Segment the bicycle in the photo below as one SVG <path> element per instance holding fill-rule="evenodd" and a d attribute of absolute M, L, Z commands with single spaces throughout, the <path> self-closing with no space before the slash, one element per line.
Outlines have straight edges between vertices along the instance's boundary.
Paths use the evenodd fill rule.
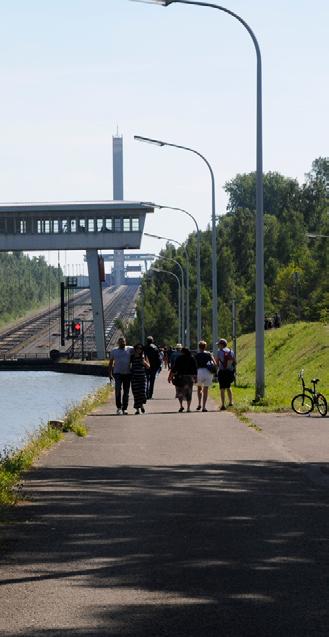
<path fill-rule="evenodd" d="M 320 393 L 316 391 L 316 385 L 319 381 L 319 379 L 315 378 L 311 380 L 312 386 L 313 384 L 313 389 L 305 386 L 304 377 L 303 379 L 304 370 L 302 369 L 298 376 L 302 383 L 303 393 L 296 395 L 292 400 L 291 405 L 295 413 L 304 415 L 308 414 L 314 410 L 314 407 L 317 407 L 319 413 L 322 417 L 326 416 L 327 412 L 327 402 L 325 397 Z"/>

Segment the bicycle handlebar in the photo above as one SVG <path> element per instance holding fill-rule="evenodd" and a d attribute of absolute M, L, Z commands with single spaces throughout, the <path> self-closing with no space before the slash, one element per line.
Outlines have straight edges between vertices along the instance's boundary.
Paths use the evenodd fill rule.
<path fill-rule="evenodd" d="M 299 372 L 298 377 L 302 382 L 303 387 L 305 388 L 304 377 L 304 369 L 303 369 Z M 311 383 L 315 386 L 319 381 L 319 379 L 317 378 L 313 378 L 311 381 Z M 313 390 L 308 390 L 311 391 Z"/>

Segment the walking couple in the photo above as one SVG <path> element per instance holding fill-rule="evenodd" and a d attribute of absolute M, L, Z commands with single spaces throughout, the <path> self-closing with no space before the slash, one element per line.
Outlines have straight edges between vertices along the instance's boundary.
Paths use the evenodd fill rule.
<path fill-rule="evenodd" d="M 197 389 L 198 405 L 196 409 L 198 411 L 202 409 L 203 413 L 207 411 L 206 404 L 208 396 L 208 390 L 212 383 L 213 375 L 213 371 L 216 367 L 216 363 L 212 354 L 206 350 L 207 343 L 204 341 L 199 341 L 199 351 L 194 357 L 187 347 L 181 347 L 179 355 L 175 359 L 168 376 L 168 382 L 174 382 L 176 389 L 176 395 L 180 404 L 179 413 L 184 411 L 183 401 L 187 401 L 187 412 L 191 412 L 191 405 L 193 389 L 193 383 L 197 383 Z"/>
<path fill-rule="evenodd" d="M 117 415 L 128 415 L 129 391 L 131 386 L 134 399 L 135 416 L 145 412 L 145 405 L 148 398 L 152 398 L 155 378 L 157 372 L 159 368 L 153 354 L 153 350 L 158 352 L 152 337 L 148 337 L 145 349 L 142 343 L 138 343 L 133 346 L 127 346 L 126 341 L 124 337 L 120 337 L 118 341 L 118 347 L 113 349 L 110 354 L 109 367 L 109 377 L 111 381 L 114 377 L 115 387 L 115 395 Z M 149 349 L 151 350 L 149 357 L 147 354 Z"/>

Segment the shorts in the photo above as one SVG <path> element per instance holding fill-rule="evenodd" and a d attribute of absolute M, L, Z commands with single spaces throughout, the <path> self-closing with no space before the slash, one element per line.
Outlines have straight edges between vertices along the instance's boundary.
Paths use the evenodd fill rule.
<path fill-rule="evenodd" d="M 213 375 L 208 369 L 204 368 L 199 368 L 197 371 L 197 385 L 198 385 L 206 387 L 210 387 L 212 384 L 213 379 Z"/>
<path fill-rule="evenodd" d="M 218 379 L 220 387 L 220 389 L 229 389 L 231 384 L 234 380 L 234 370 L 224 369 L 223 370 L 219 370 L 218 375 Z"/>

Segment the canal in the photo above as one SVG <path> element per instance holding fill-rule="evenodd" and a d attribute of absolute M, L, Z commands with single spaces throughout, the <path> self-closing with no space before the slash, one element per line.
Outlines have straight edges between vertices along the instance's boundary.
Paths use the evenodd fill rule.
<path fill-rule="evenodd" d="M 43 371 L 30 371 L 26 372 L 12 371 L 0 371 L 0 407 L 1 411 L 0 428 L 0 451 L 8 447 L 21 447 L 26 440 L 27 436 L 51 419 L 62 419 L 66 411 L 75 404 L 80 403 L 88 394 L 92 394 L 107 383 L 107 379 L 103 377 L 58 373 Z"/>

